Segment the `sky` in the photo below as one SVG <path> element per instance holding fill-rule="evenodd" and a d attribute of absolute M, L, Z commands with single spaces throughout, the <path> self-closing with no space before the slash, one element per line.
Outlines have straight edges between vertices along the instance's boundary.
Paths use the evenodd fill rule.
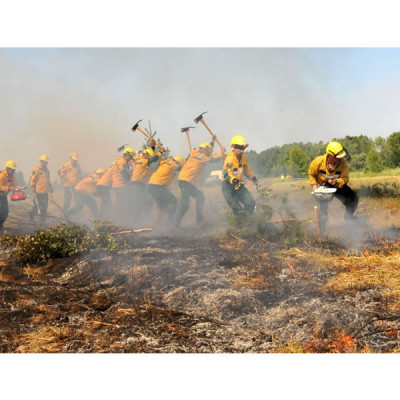
<path fill-rule="evenodd" d="M 145 138 L 140 132 L 132 132 L 131 127 L 142 118 L 141 127 L 149 129 L 149 122 L 158 139 L 176 155 L 186 156 L 188 152 L 187 138 L 179 129 L 188 126 L 195 126 L 189 133 L 193 148 L 212 137 L 203 124 L 194 124 L 194 118 L 206 111 L 204 121 L 228 150 L 233 135 L 243 135 L 249 143 L 249 148 L 258 152 L 272 147 L 295 142 L 327 142 L 333 138 L 348 135 L 387 136 L 400 129 L 398 106 L 400 98 L 400 48 L 349 47 L 345 48 L 311 47 L 126 47 L 122 48 L 114 47 L 2 47 L 0 51 L 0 85 L 2 94 L 0 112 L 0 134 L 5 145 L 0 148 L 0 164 L 12 158 L 26 175 L 35 166 L 40 155 L 45 153 L 50 157 L 49 170 L 56 170 L 68 159 L 71 152 L 79 152 L 81 164 L 86 171 L 107 167 L 118 155 L 117 148 L 125 143 L 140 150 Z"/>

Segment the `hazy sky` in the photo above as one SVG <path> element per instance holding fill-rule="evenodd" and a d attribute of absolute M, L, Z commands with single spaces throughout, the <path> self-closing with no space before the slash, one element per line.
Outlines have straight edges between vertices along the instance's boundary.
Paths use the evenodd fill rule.
<path fill-rule="evenodd" d="M 127 143 L 136 149 L 142 147 L 143 135 L 129 130 L 137 120 L 142 119 L 142 127 L 148 127 L 148 120 L 157 132 L 157 137 L 177 155 L 186 156 L 188 151 L 187 139 L 179 130 L 185 126 L 196 126 L 190 133 L 193 147 L 210 139 L 210 135 L 203 125 L 194 123 L 194 118 L 206 110 L 205 121 L 228 149 L 232 135 L 240 134 L 246 137 L 252 149 L 258 152 L 273 146 L 300 141 L 305 142 L 329 141 L 333 137 L 364 134 L 369 137 L 386 136 L 400 129 L 400 48 L 165 48 L 0 48 L 0 86 L 1 90 L 0 127 L 1 142 L 0 165 L 12 158 L 27 177 L 41 154 L 48 154 L 50 158 L 49 168 L 54 171 L 67 160 L 70 153 L 76 151 L 80 153 L 82 166 L 88 171 L 110 165 L 118 154 L 116 148 Z"/>

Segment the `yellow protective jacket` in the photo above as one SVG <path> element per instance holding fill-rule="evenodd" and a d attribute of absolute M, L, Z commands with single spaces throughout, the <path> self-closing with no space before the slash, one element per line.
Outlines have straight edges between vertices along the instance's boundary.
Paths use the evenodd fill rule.
<path fill-rule="evenodd" d="M 105 186 L 107 187 L 111 187 L 112 183 L 112 167 L 109 167 L 97 182 L 97 185 Z"/>
<path fill-rule="evenodd" d="M 173 180 L 175 173 L 176 169 L 180 166 L 172 157 L 170 157 L 160 162 L 160 165 L 156 171 L 152 174 L 150 179 L 148 183 L 156 185 L 168 185 Z"/>
<path fill-rule="evenodd" d="M 207 156 L 198 149 L 196 148 L 191 151 L 191 152 L 187 160 L 179 174 L 177 179 L 193 183 L 195 183 L 199 180 L 203 173 L 206 163 L 211 162 L 215 162 L 222 158 L 223 154 L 222 152 L 217 153 L 211 156 Z"/>
<path fill-rule="evenodd" d="M 8 174 L 6 169 L 1 171 L 0 172 L 0 196 L 6 197 L 9 192 L 9 188 L 12 187 L 16 187 L 17 183 L 14 175 L 10 176 Z"/>
<path fill-rule="evenodd" d="M 78 183 L 75 187 L 75 190 L 78 190 L 88 195 L 93 195 L 96 191 L 96 187 L 98 180 L 99 182 L 99 177 L 96 173 L 91 173 L 86 177 L 79 182 Z"/>
<path fill-rule="evenodd" d="M 247 157 L 245 154 L 242 154 L 240 161 L 234 153 L 232 149 L 227 155 L 224 161 L 223 172 L 223 176 L 225 181 L 231 184 L 233 183 L 233 180 L 238 179 L 239 181 L 243 181 L 243 175 L 245 175 L 248 179 L 252 180 L 255 176 L 254 172 L 252 170 L 249 165 Z"/>
<path fill-rule="evenodd" d="M 349 180 L 349 167 L 347 162 L 344 158 L 340 159 L 339 163 L 332 172 L 329 171 L 327 163 L 327 154 L 316 157 L 311 163 L 308 172 L 308 182 L 311 186 L 316 184 L 320 185 L 323 181 L 327 181 L 329 179 L 336 179 L 338 188 L 342 188 Z"/>
<path fill-rule="evenodd" d="M 38 165 L 33 169 L 32 174 L 30 180 L 30 185 L 33 191 L 37 193 L 43 194 L 44 193 L 48 193 L 50 186 L 51 188 L 50 177 L 50 173 L 48 168 L 43 168 L 43 166 L 42 165 Z"/>
<path fill-rule="evenodd" d="M 78 163 L 76 167 L 73 166 L 72 162 L 67 162 L 61 167 L 59 171 L 59 175 L 64 178 L 64 186 L 69 186 L 73 187 L 78 183 L 81 178 L 81 168 L 79 164 Z"/>
<path fill-rule="evenodd" d="M 128 184 L 131 173 L 131 167 L 132 163 L 127 161 L 123 156 L 119 156 L 113 163 L 111 167 L 112 183 L 112 188 L 120 188 L 125 186 Z"/>
<path fill-rule="evenodd" d="M 153 172 L 149 167 L 150 164 L 156 161 L 161 157 L 162 153 L 158 152 L 152 157 L 147 159 L 142 157 L 136 158 L 133 162 L 133 169 L 131 177 L 131 182 L 136 182 L 147 183 Z"/>

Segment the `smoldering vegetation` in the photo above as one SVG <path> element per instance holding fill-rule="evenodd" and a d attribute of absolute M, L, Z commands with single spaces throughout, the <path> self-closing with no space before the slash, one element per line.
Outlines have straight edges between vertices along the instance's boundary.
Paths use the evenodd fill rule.
<path fill-rule="evenodd" d="M 154 230 L 138 233 L 113 230 L 113 237 L 120 246 L 112 249 L 96 246 L 69 257 L 53 257 L 41 263 L 31 264 L 21 261 L 13 246 L 7 246 L 1 251 L 0 291 L 1 301 L 0 348 L 2 352 L 65 352 L 194 353 L 287 352 L 348 353 L 369 352 L 382 353 L 399 351 L 400 303 L 399 288 L 399 221 L 391 199 L 361 198 L 358 214 L 363 218 L 354 225 L 342 221 L 344 210 L 337 201 L 331 201 L 329 231 L 326 237 L 317 237 L 314 204 L 307 185 L 295 181 L 267 186 L 263 191 L 253 193 L 258 202 L 255 216 L 242 221 L 229 216 L 218 187 L 205 188 L 207 226 L 196 227 L 192 207 L 183 221 L 183 229 L 178 231 L 157 227 L 157 213 L 147 220 Z"/>

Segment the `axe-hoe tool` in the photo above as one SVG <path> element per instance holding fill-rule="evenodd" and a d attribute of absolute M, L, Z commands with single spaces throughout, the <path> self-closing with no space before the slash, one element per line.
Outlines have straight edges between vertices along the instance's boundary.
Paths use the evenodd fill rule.
<path fill-rule="evenodd" d="M 154 140 L 154 138 L 153 138 L 142 129 L 139 125 L 139 123 L 143 120 L 139 120 L 131 129 L 134 133 L 136 130 L 137 129 L 139 131 L 150 141 Z M 160 143 L 157 143 L 157 145 L 160 149 L 161 146 Z"/>
<path fill-rule="evenodd" d="M 123 151 L 128 144 L 125 144 L 121 146 L 116 150 L 119 152 Z"/>
<path fill-rule="evenodd" d="M 206 113 L 207 113 L 207 111 L 202 113 L 199 116 L 194 119 L 194 121 L 197 125 L 198 122 L 202 122 L 202 123 L 213 137 L 214 135 L 214 134 L 205 122 L 204 119 L 203 115 Z M 216 136 L 216 141 L 220 147 L 223 147 L 221 143 L 219 141 L 217 137 Z"/>
<path fill-rule="evenodd" d="M 189 129 L 193 128 L 194 130 L 194 127 L 184 127 L 186 128 L 181 128 L 181 132 L 186 134 L 186 135 L 188 142 L 189 150 L 191 153 L 192 149 L 189 133 Z"/>
<path fill-rule="evenodd" d="M 139 123 L 143 120 L 139 120 L 131 129 L 134 133 L 136 130 L 136 129 L 140 131 L 147 139 L 151 141 L 153 138 L 144 131 L 139 125 Z"/>

